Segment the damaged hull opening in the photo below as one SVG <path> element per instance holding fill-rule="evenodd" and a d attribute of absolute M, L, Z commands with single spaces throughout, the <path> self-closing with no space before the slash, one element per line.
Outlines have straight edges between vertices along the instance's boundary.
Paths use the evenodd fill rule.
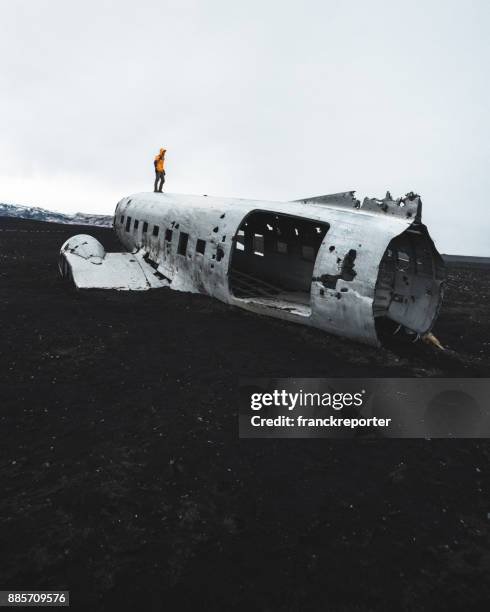
<path fill-rule="evenodd" d="M 442 286 L 445 276 L 445 267 L 442 259 L 436 250 L 425 226 L 421 224 L 414 224 L 403 233 L 391 240 L 380 263 L 373 307 L 377 331 L 381 339 L 387 335 L 403 331 L 410 336 L 418 336 L 430 331 L 437 317 L 442 299 Z"/>
<path fill-rule="evenodd" d="M 329 228 L 329 224 L 298 217 L 261 211 L 254 211 L 245 218 L 236 233 L 229 272 L 229 283 L 230 291 L 234 297 L 261 306 L 288 311 L 305 316 L 311 316 L 310 295 L 313 271 L 318 251 Z"/>

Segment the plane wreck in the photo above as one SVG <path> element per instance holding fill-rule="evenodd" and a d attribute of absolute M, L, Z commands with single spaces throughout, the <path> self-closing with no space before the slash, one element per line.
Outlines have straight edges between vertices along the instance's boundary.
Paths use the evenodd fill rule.
<path fill-rule="evenodd" d="M 415 337 L 430 333 L 441 305 L 445 265 L 421 220 L 422 204 L 419 196 L 411 193 L 394 201 L 388 192 L 384 199 L 366 198 L 362 203 L 349 192 L 285 202 L 272 202 L 199 196 L 141 193 L 124 198 L 117 204 L 113 226 L 126 252 L 108 254 L 95 238 L 85 235 L 73 236 L 60 247 L 59 272 L 79 289 L 142 290 L 161 287 L 206 294 L 227 303 L 258 313 L 289 320 L 372 345 L 380 345 L 381 329 L 403 329 Z"/>

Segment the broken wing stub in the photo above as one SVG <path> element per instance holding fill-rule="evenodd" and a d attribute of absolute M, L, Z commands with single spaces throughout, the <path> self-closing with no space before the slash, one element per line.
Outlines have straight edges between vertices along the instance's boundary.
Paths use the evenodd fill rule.
<path fill-rule="evenodd" d="M 59 258 L 59 269 L 62 276 L 73 282 L 77 289 L 145 290 L 164 286 L 168 286 L 168 282 L 139 255 L 127 252 L 115 253 L 107 253 L 101 243 L 92 236 L 80 234 L 68 239 L 61 248 Z"/>

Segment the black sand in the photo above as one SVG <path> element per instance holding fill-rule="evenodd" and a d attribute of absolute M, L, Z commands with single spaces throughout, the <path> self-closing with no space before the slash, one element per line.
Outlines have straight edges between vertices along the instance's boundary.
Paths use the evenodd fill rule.
<path fill-rule="evenodd" d="M 295 325 L 249 314 L 205 297 L 164 290 L 147 293 L 72 292 L 57 278 L 56 259 L 61 242 L 75 233 L 92 233 L 111 251 L 119 248 L 110 230 L 0 218 L 0 421 L 1 425 L 0 478 L 0 588 L 69 588 L 75 610 L 342 610 L 480 610 L 490 599 L 490 550 L 489 445 L 488 441 L 306 440 L 238 440 L 235 392 L 239 376 L 422 376 L 488 376 L 490 361 L 490 270 L 482 266 L 450 267 L 447 296 L 434 333 L 449 350 L 444 353 L 422 345 L 376 350 Z"/>

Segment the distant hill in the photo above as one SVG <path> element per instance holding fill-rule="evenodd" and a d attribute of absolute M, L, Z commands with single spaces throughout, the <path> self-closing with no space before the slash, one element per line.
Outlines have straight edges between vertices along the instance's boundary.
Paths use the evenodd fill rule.
<path fill-rule="evenodd" d="M 471 265 L 490 265 L 490 257 L 472 256 L 458 255 L 454 255 L 442 254 L 442 257 L 446 263 L 462 264 Z"/>
<path fill-rule="evenodd" d="M 51 211 L 43 208 L 32 206 L 25 206 L 13 204 L 0 203 L 0 217 L 10 217 L 42 221 L 69 224 L 88 225 L 104 227 L 111 227 L 112 223 L 113 217 L 108 215 L 101 215 L 82 213 L 68 214 Z"/>

